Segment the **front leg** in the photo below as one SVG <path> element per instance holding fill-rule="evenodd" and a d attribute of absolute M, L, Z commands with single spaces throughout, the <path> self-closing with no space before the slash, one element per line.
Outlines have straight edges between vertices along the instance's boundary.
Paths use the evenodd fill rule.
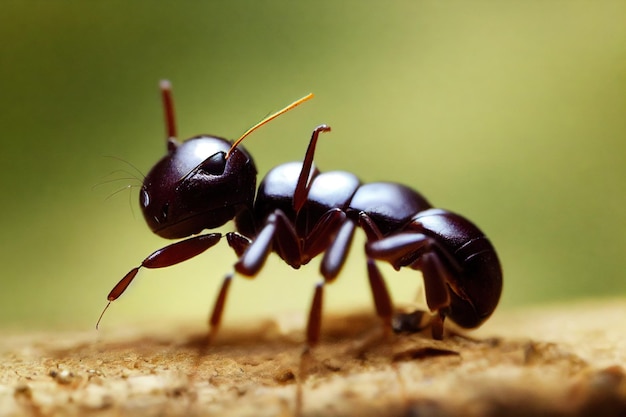
<path fill-rule="evenodd" d="M 269 254 L 274 250 L 289 264 L 297 268 L 302 261 L 301 245 L 293 227 L 284 213 L 280 210 L 276 210 L 268 216 L 264 225 L 254 239 L 250 239 L 240 233 L 232 232 L 226 235 L 229 245 L 239 257 L 234 267 L 235 271 L 247 277 L 254 277 L 262 268 Z M 209 341 L 213 338 L 220 326 L 229 291 L 232 283 L 233 274 L 231 273 L 225 276 L 209 317 Z"/>
<path fill-rule="evenodd" d="M 270 253 L 274 250 L 291 266 L 296 269 L 300 267 L 303 259 L 300 239 L 298 237 L 294 227 L 287 217 L 282 211 L 277 209 L 271 214 L 267 218 L 265 223 L 257 235 L 247 247 L 235 265 L 235 270 L 239 273 L 246 276 L 254 276 L 260 271 Z M 233 247 L 236 251 L 244 245 L 243 240 L 233 237 L 233 241 L 238 240 Z"/>
<path fill-rule="evenodd" d="M 174 265 L 180 263 L 196 256 L 218 243 L 222 236 L 220 233 L 211 233 L 190 238 L 171 244 L 154 252 L 144 259 L 141 264 L 130 271 L 117 283 L 107 296 L 108 302 L 101 314 L 96 325 L 96 330 L 102 317 L 112 302 L 122 295 L 134 279 L 142 267 L 149 268 L 160 268 Z"/>
<path fill-rule="evenodd" d="M 241 257 L 245 251 L 250 245 L 253 241 L 251 239 L 237 232 L 230 232 L 226 234 L 227 241 L 229 245 L 235 252 L 238 257 Z"/>

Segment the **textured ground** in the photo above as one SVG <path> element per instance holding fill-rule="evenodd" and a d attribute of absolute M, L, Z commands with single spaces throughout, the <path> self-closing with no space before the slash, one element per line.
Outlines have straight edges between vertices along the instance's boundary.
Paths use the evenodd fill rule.
<path fill-rule="evenodd" d="M 381 340 L 377 335 L 378 322 L 368 314 L 325 318 L 324 340 L 305 364 L 307 379 L 302 385 L 302 416 L 578 416 L 589 415 L 626 416 L 626 301 L 606 301 L 497 314 L 484 328 L 465 337 L 449 335 L 442 341 L 433 341 L 426 334 L 396 335 Z M 156 330 L 131 328 L 98 333 L 4 334 L 0 343 L 0 416 L 265 416 L 289 416 L 295 413 L 302 344 L 300 331 L 285 330 L 280 317 L 274 322 L 264 323 L 254 330 L 235 332 L 226 328 L 208 348 L 199 330 L 168 326 Z"/>

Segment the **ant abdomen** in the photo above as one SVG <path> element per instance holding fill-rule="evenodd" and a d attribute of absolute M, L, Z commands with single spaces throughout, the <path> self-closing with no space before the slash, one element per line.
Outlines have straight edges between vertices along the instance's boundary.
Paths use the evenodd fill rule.
<path fill-rule="evenodd" d="M 431 237 L 436 243 L 435 247 L 445 254 L 440 257 L 450 276 L 448 284 L 450 288 L 450 304 L 444 311 L 445 315 L 463 328 L 474 328 L 482 324 L 494 311 L 499 301 L 502 290 L 502 272 L 500 263 L 494 248 L 489 240 L 479 228 L 467 219 L 457 214 L 440 209 L 432 209 L 417 214 L 413 219 L 409 228 Z"/>
<path fill-rule="evenodd" d="M 374 259 L 384 260 L 392 264 L 395 268 L 408 267 L 422 271 L 427 304 L 430 309 L 437 312 L 441 320 L 447 316 L 462 328 L 473 328 L 479 326 L 493 313 L 499 301 L 502 289 L 502 273 L 500 264 L 494 248 L 480 229 L 460 215 L 441 209 L 429 209 L 415 214 L 407 225 L 388 237 L 367 244 L 366 253 Z M 443 329 L 433 329 L 437 333 Z"/>

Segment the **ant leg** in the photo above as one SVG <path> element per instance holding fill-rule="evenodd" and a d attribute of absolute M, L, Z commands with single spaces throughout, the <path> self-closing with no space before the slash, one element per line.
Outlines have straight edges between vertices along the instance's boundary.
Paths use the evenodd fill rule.
<path fill-rule="evenodd" d="M 445 316 L 440 310 L 431 318 L 431 322 L 430 322 L 432 338 L 436 340 L 442 340 L 444 333 L 444 322 Z"/>
<path fill-rule="evenodd" d="M 373 259 L 368 256 L 367 263 L 368 276 L 375 307 L 378 317 L 382 320 L 385 332 L 388 334 L 392 327 L 393 303 L 383 277 Z M 371 217 L 362 211 L 359 215 L 359 226 L 365 231 L 368 242 L 377 241 L 383 238 L 382 233 Z"/>
<path fill-rule="evenodd" d="M 366 254 L 375 259 L 387 261 L 396 269 L 409 265 L 416 261 L 422 255 L 427 251 L 432 243 L 432 239 L 427 236 L 420 233 L 410 232 L 400 232 L 366 244 Z"/>
<path fill-rule="evenodd" d="M 276 228 L 276 223 L 269 218 L 273 217 L 270 215 L 267 222 L 257 235 L 253 241 L 245 250 L 235 265 L 235 270 L 239 273 L 246 276 L 253 276 L 261 269 L 272 248 L 272 242 Z"/>
<path fill-rule="evenodd" d="M 305 246 L 311 251 L 323 250 L 326 245 L 326 250 L 320 266 L 320 270 L 324 280 L 316 285 L 309 313 L 306 330 L 306 344 L 301 354 L 296 397 L 296 415 L 300 415 L 302 410 L 302 384 L 306 380 L 312 356 L 311 351 L 319 342 L 321 331 L 324 290 L 324 285 L 334 280 L 337 276 L 346 259 L 346 254 L 351 244 L 355 228 L 355 224 L 350 220 L 340 210 L 327 212 L 315 226 L 312 232 L 305 241 Z M 328 245 L 328 240 L 321 234 L 322 230 L 329 232 L 336 230 L 333 241 Z"/>
<path fill-rule="evenodd" d="M 198 255 L 218 243 L 221 238 L 221 234 L 217 233 L 210 233 L 212 234 L 202 235 L 191 238 L 169 245 L 154 252 L 144 259 L 139 267 L 133 268 L 112 290 L 108 296 L 108 301 L 114 301 L 123 293 L 130 284 L 138 272 L 141 267 L 150 268 L 160 268 L 174 265 L 187 260 Z"/>
<path fill-rule="evenodd" d="M 235 270 L 239 273 L 246 276 L 253 276 L 260 270 L 275 245 L 274 250 L 291 266 L 296 269 L 300 267 L 302 260 L 301 244 L 294 227 L 284 213 L 280 210 L 275 210 L 267 219 L 265 224 L 256 237 L 245 250 L 235 265 Z M 234 247 L 235 251 L 239 248 Z"/>
<path fill-rule="evenodd" d="M 299 267 L 301 259 L 300 244 L 294 228 L 281 210 L 275 210 L 267 219 L 266 223 L 253 241 L 240 233 L 232 232 L 226 235 L 229 245 L 240 258 L 235 265 L 235 270 L 243 275 L 251 277 L 259 272 L 272 249 L 273 249 L 291 265 L 295 267 Z M 231 282 L 234 274 L 228 274 L 224 279 L 209 319 L 210 332 L 209 339 L 210 341 L 218 331 Z"/>
<path fill-rule="evenodd" d="M 364 212 L 359 212 L 359 226 L 365 231 L 367 238 L 368 242 L 379 240 L 383 238 L 383 234 L 382 233 L 371 217 Z"/>
<path fill-rule="evenodd" d="M 347 257 L 347 252 L 351 245 L 355 229 L 355 224 L 350 220 L 346 218 L 344 222 L 339 228 L 335 236 L 333 241 L 326 250 L 322 259 L 320 267 L 320 271 L 326 282 L 331 282 L 336 278 L 344 264 Z"/>
<path fill-rule="evenodd" d="M 300 211 L 304 204 L 308 193 L 308 187 L 311 175 L 311 168 L 313 164 L 315 149 L 318 137 L 321 132 L 328 132 L 331 130 L 329 126 L 325 125 L 319 125 L 314 130 L 306 152 L 302 167 L 294 193 L 293 202 L 293 206 L 296 213 Z"/>
<path fill-rule="evenodd" d="M 313 360 L 311 350 L 319 341 L 321 330 L 322 312 L 323 308 L 324 282 L 316 284 L 307 322 L 306 333 L 306 343 L 304 348 L 301 353 L 300 358 L 298 377 L 296 388 L 295 413 L 296 417 L 302 415 L 303 403 L 303 384 L 307 378 L 310 365 Z"/>
<path fill-rule="evenodd" d="M 448 285 L 452 282 L 451 275 L 435 250 L 436 244 L 431 238 L 420 233 L 402 232 L 373 242 L 369 242 L 366 246 L 366 253 L 373 258 L 388 261 L 397 269 L 403 266 L 409 266 L 422 271 L 427 304 L 430 310 L 436 312 L 431 322 L 432 334 L 433 338 L 439 340 L 443 338 L 443 324 L 445 317 L 441 311 L 450 305 L 450 297 Z"/>
<path fill-rule="evenodd" d="M 227 241 L 229 245 L 235 252 L 237 256 L 241 257 L 245 251 L 252 242 L 252 240 L 245 236 L 239 233 L 235 232 L 230 232 L 226 234 Z"/>
<path fill-rule="evenodd" d="M 346 214 L 339 208 L 329 209 L 326 213 L 325 212 L 313 227 L 309 234 L 305 237 L 303 244 L 303 256 L 308 260 L 312 259 L 328 248 L 338 230 L 345 221 L 346 219 Z"/>
<path fill-rule="evenodd" d="M 226 275 L 214 304 L 212 312 L 209 318 L 209 327 L 208 342 L 212 341 L 219 329 L 229 289 L 233 278 L 233 273 Z"/>
<path fill-rule="evenodd" d="M 422 271 L 424 279 L 424 287 L 427 305 L 432 312 L 449 306 L 450 302 L 450 297 L 447 284 L 450 280 L 447 273 L 446 269 L 442 264 L 437 255 L 433 252 L 429 252 L 422 255 L 412 266 Z"/>
<path fill-rule="evenodd" d="M 180 263 L 196 256 L 218 243 L 222 236 L 220 233 L 212 233 L 194 237 L 171 244 L 154 252 L 144 259 L 140 266 L 134 268 L 125 275 L 114 287 L 107 296 L 108 301 L 107 305 L 101 314 L 96 325 L 96 329 L 104 313 L 112 302 L 121 296 L 131 283 L 141 268 L 144 267 L 149 269 L 166 267 Z"/>
<path fill-rule="evenodd" d="M 226 237 L 229 245 L 240 258 L 235 265 L 236 271 L 246 276 L 255 276 L 262 267 L 273 247 L 273 242 L 277 246 L 275 250 L 281 254 L 286 253 L 293 258 L 291 264 L 297 263 L 300 257 L 300 251 L 287 249 L 280 250 L 284 247 L 297 247 L 298 242 L 293 227 L 289 227 L 288 220 L 281 210 L 277 210 L 267 218 L 266 222 L 254 241 L 239 233 L 233 232 L 227 233 Z M 209 319 L 209 325 L 210 329 L 208 339 L 212 340 L 219 329 L 229 289 L 234 275 L 229 273 L 224 279 Z"/>
<path fill-rule="evenodd" d="M 393 304 L 391 297 L 387 288 L 383 277 L 374 260 L 367 258 L 367 264 L 368 276 L 373 299 L 377 314 L 383 323 L 385 334 L 389 334 L 392 328 Z"/>
<path fill-rule="evenodd" d="M 321 330 L 322 313 L 323 307 L 324 286 L 324 282 L 319 282 L 315 287 L 314 294 L 309 312 L 306 331 L 306 338 L 307 350 L 315 346 L 319 341 Z"/>
<path fill-rule="evenodd" d="M 280 210 L 276 210 L 275 212 L 277 228 L 274 243 L 274 250 L 284 261 L 294 269 L 298 269 L 302 264 L 303 259 L 302 250 L 302 243 L 291 220 Z"/>
<path fill-rule="evenodd" d="M 411 266 L 422 271 L 424 282 L 424 288 L 428 307 L 431 311 L 435 311 L 435 315 L 431 319 L 431 330 L 433 339 L 439 340 L 443 339 L 444 324 L 445 316 L 441 310 L 450 305 L 450 296 L 448 286 L 448 282 L 450 282 L 449 275 L 437 255 L 433 252 L 425 253 L 425 254 Z"/>

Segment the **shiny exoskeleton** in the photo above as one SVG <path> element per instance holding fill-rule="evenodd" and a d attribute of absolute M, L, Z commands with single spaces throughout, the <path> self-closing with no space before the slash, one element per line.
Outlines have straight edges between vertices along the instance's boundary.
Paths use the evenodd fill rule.
<path fill-rule="evenodd" d="M 360 227 L 366 234 L 367 272 L 377 314 L 387 326 L 391 327 L 393 304 L 375 260 L 387 261 L 395 268 L 408 267 L 422 272 L 427 305 L 433 314 L 430 322 L 433 338 L 443 338 L 443 324 L 446 316 L 464 329 L 477 327 L 489 317 L 497 306 L 502 288 L 502 272 L 496 252 L 487 237 L 472 223 L 458 214 L 435 208 L 419 193 L 405 186 L 389 182 L 362 183 L 354 174 L 342 171 L 319 172 L 313 162 L 318 135 L 331 129 L 324 124 L 315 129 L 303 161 L 279 165 L 268 172 L 256 191 L 256 168 L 250 155 L 238 144 L 252 129 L 236 142 L 212 136 L 196 136 L 181 143 L 175 140 L 174 114 L 169 83 L 161 84 L 166 117 L 168 152 L 146 176 L 140 192 L 140 204 L 149 227 L 158 235 L 171 239 L 186 238 L 156 251 L 128 273 L 108 295 L 109 304 L 124 292 L 141 267 L 158 268 L 173 265 L 200 254 L 221 240 L 221 233 L 198 234 L 204 230 L 218 227 L 234 219 L 237 230 L 224 235 L 238 257 L 234 270 L 241 275 L 254 276 L 260 271 L 270 253 L 275 252 L 289 265 L 296 269 L 322 254 L 320 270 L 323 279 L 315 288 L 307 326 L 307 345 L 317 344 L 320 334 L 324 284 L 333 282 L 342 268 L 356 228 Z M 228 274 L 224 280 L 210 318 L 212 333 L 218 328 L 233 274 Z M 263 121 L 258 126 L 305 100 L 308 96 Z"/>

